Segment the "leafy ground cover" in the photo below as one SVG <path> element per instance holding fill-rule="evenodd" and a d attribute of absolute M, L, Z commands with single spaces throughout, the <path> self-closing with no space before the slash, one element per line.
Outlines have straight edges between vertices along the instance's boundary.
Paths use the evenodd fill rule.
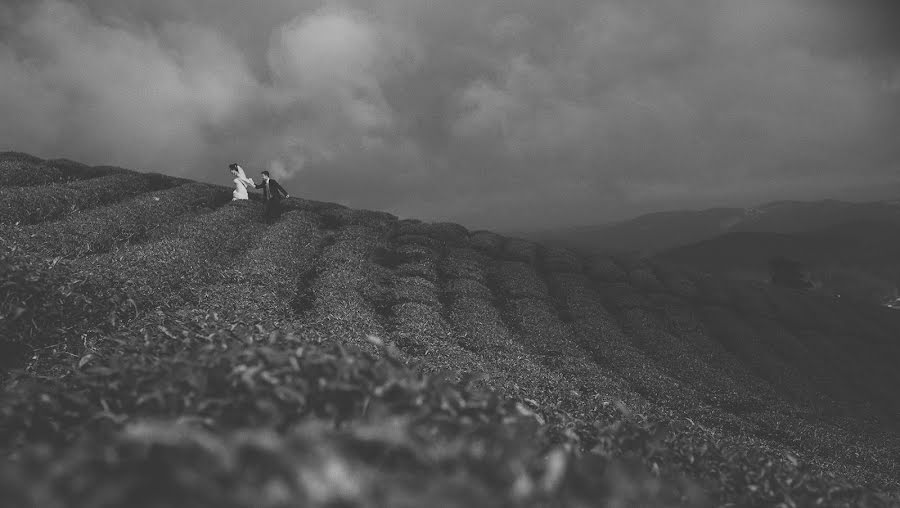
<path fill-rule="evenodd" d="M 431 224 L 292 197 L 280 221 L 264 225 L 257 200 L 221 206 L 228 189 L 178 182 L 168 187 L 64 212 L 41 224 L 2 225 L 5 239 L 16 239 L 0 262 L 5 284 L 0 287 L 0 329 L 38 359 L 5 376 L 0 401 L 0 497 L 22 506 L 579 506 L 888 506 L 899 502 L 900 438 L 889 418 L 878 422 L 859 389 L 830 369 L 852 342 L 874 346 L 860 361 L 892 356 L 900 323 L 885 314 L 717 280 L 624 256 L 581 259 L 572 253 L 451 224 Z M 869 373 L 866 384 L 890 378 L 882 367 Z M 829 397 L 845 389 L 846 407 Z M 815 340 L 829 341 L 827 348 L 812 348 Z"/>
<path fill-rule="evenodd" d="M 58 257 L 72 258 L 102 253 L 127 242 L 139 242 L 144 240 L 155 230 L 187 214 L 200 210 L 218 207 L 228 202 L 231 198 L 227 193 L 214 186 L 199 184 L 184 184 L 170 189 L 142 194 L 123 202 L 70 215 L 61 220 L 9 229 L 6 240 L 24 250 L 38 252 L 48 257 Z"/>
<path fill-rule="evenodd" d="M 161 238 L 148 242 L 135 244 L 116 251 L 79 258 L 72 263 L 87 279 L 98 281 L 107 286 L 125 289 L 142 309 L 165 308 L 174 309 L 197 304 L 200 290 L 211 281 L 220 280 L 224 275 L 222 269 L 234 258 L 249 249 L 254 240 L 255 228 L 259 227 L 260 206 L 254 203 L 232 204 L 172 225 Z"/>
<path fill-rule="evenodd" d="M 87 180 L 30 187 L 16 188 L 0 187 L 0 224 L 33 224 L 48 220 L 52 220 L 73 212 L 111 204 L 145 192 L 169 188 L 180 182 L 176 179 L 162 175 L 128 173 L 130 174 L 116 174 Z"/>
<path fill-rule="evenodd" d="M 151 486 L 151 500 L 177 506 L 232 497 L 231 506 L 288 506 L 341 501 L 380 506 L 411 496 L 410 503 L 451 502 L 454 495 L 470 492 L 463 500 L 476 506 L 561 504 L 595 506 L 609 503 L 700 506 L 708 503 L 698 483 L 684 479 L 684 470 L 725 488 L 718 494 L 741 504 L 809 503 L 887 505 L 889 498 L 815 475 L 794 456 L 773 461 L 772 456 L 725 441 L 712 441 L 710 434 L 688 421 L 663 421 L 637 414 L 622 404 L 612 410 L 610 420 L 586 424 L 559 411 L 499 397 L 467 384 L 415 373 L 388 346 L 375 356 L 330 341 L 321 343 L 250 327 L 232 327 L 214 319 L 186 321 L 177 315 L 163 317 L 134 335 L 112 335 L 94 355 L 65 361 L 71 366 L 62 379 L 18 379 L 4 395 L 0 425 L 16 455 L 1 471 L 4 499 L 18 499 L 31 505 L 112 506 L 144 500 Z M 40 448 L 16 446 L 35 441 L 49 444 Z M 454 490 L 444 483 L 448 477 L 461 481 Z"/>
<path fill-rule="evenodd" d="M 317 344 L 260 330 L 223 331 L 221 323 L 179 323 L 173 317 L 139 341 L 111 337 L 109 352 L 74 364 L 65 387 L 54 381 L 17 385 L 0 412 L 3 435 L 20 440 L 49 442 L 51 447 L 18 452 L 17 467 L 6 466 L 0 473 L 3 498 L 20 500 L 22 506 L 115 506 L 137 502 L 152 506 L 335 506 L 420 506 L 425 503 L 479 506 L 543 506 L 548 500 L 571 505 L 652 503 L 657 506 L 704 505 L 702 489 L 676 473 L 653 474 L 640 465 L 640 446 L 628 443 L 630 438 L 653 438 L 654 425 L 637 420 L 603 429 L 592 452 L 583 453 L 560 415 L 550 422 L 523 403 L 503 399 L 465 383 L 454 383 L 412 372 L 387 349 L 378 357 L 330 344 Z M 619 444 L 635 449 L 630 459 L 618 455 Z M 26 394 L 41 393 L 37 405 Z"/>
<path fill-rule="evenodd" d="M 130 314 L 131 309 L 127 298 L 113 294 L 106 288 L 87 278 L 76 276 L 66 265 L 52 261 L 36 260 L 12 249 L 0 249 L 0 331 L 0 372 L 21 365 L 38 349 L 59 344 L 68 349 L 79 345 L 82 333 L 94 328 L 107 329 L 114 328 L 120 316 Z"/>
<path fill-rule="evenodd" d="M 12 152 L 1 152 L 0 157 L 0 187 L 21 187 L 66 182 L 109 175 L 115 173 L 126 173 L 125 169 L 106 167 L 91 167 L 71 161 L 61 159 L 55 160 L 44 160 L 27 154 Z"/>

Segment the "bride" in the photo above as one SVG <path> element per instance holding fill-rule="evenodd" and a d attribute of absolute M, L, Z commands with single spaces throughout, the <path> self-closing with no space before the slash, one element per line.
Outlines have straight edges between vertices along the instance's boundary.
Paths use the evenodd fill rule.
<path fill-rule="evenodd" d="M 233 200 L 248 200 L 249 198 L 247 190 L 248 187 L 253 187 L 254 183 L 252 179 L 247 177 L 242 167 L 235 163 L 229 165 L 231 173 L 234 177 L 235 189 L 233 192 Z"/>

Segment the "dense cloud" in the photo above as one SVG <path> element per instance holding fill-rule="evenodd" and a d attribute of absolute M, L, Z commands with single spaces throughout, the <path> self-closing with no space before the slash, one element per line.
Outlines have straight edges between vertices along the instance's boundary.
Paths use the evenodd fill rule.
<path fill-rule="evenodd" d="M 654 0 L 645 2 L 568 0 L 546 3 L 507 0 L 243 1 L 41 0 L 0 5 L 0 147 L 226 182 L 224 165 L 236 159 L 254 170 L 271 169 L 297 194 L 424 218 L 462 221 L 470 225 L 517 229 L 594 222 L 666 207 L 746 204 L 780 198 L 825 196 L 845 187 L 892 181 L 900 164 L 895 132 L 900 125 L 900 45 L 889 21 L 897 13 L 890 3 L 873 0 L 850 4 L 829 0 Z"/>

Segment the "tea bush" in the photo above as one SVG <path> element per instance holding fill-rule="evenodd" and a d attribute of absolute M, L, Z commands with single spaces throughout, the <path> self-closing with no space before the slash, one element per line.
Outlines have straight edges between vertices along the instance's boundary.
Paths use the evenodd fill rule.
<path fill-rule="evenodd" d="M 0 248 L 0 370 L 22 366 L 36 348 L 55 346 L 71 353 L 78 353 L 83 344 L 81 335 L 96 328 L 107 329 L 115 326 L 122 315 L 130 314 L 130 304 L 125 297 L 114 293 L 88 279 L 75 276 L 65 264 L 52 261 L 37 261 L 12 250 Z"/>
<path fill-rule="evenodd" d="M 111 204 L 147 192 L 165 189 L 177 185 L 178 181 L 164 175 L 132 173 L 111 175 L 88 180 L 31 187 L 15 188 L 0 188 L 0 225 L 21 223 L 30 224 L 55 219 L 67 214 Z"/>

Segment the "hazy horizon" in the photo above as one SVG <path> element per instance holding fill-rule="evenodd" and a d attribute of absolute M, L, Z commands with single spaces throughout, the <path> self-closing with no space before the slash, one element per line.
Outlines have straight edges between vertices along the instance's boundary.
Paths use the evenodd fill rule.
<path fill-rule="evenodd" d="M 900 33 L 900 5 L 886 0 L 844 2 L 837 0 L 655 0 L 645 2 L 566 0 L 552 4 L 506 0 L 464 0 L 450 4 L 429 0 L 263 1 L 209 0 L 181 1 L 13 0 L 0 5 L 0 149 L 164 173 L 228 185 L 227 163 L 238 161 L 253 175 L 268 168 L 296 195 L 419 218 L 460 222 L 472 227 L 520 231 L 611 222 L 654 211 L 756 205 L 780 199 L 821 199 L 900 183 Z"/>

